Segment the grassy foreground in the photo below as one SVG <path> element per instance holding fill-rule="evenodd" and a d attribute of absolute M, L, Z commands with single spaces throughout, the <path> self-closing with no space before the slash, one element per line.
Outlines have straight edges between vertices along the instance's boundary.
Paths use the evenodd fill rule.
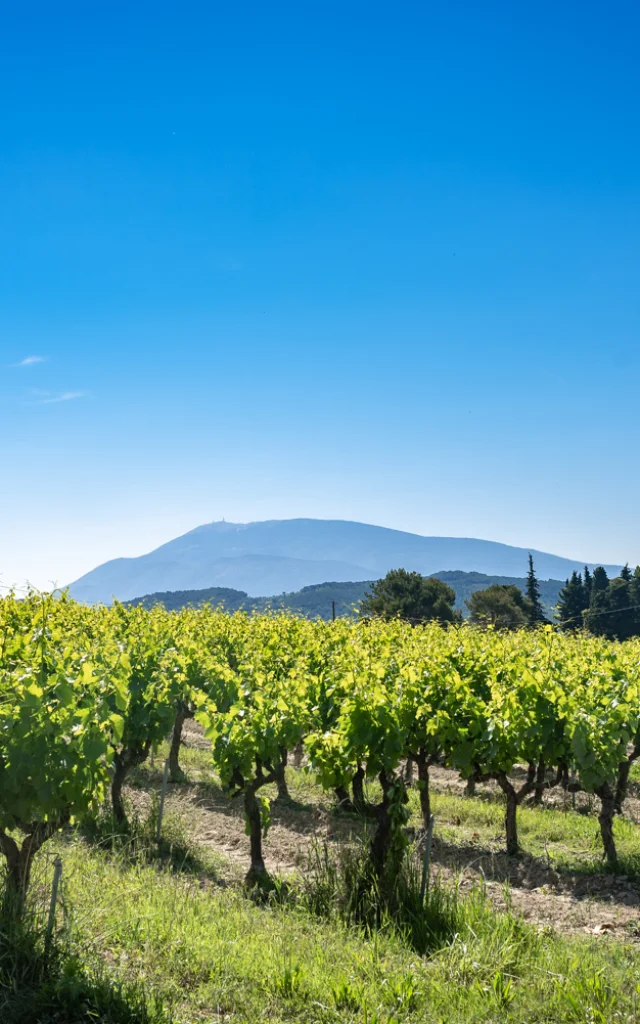
<path fill-rule="evenodd" d="M 320 920 L 291 902 L 257 905 L 237 887 L 216 884 L 216 863 L 185 859 L 185 871 L 174 870 L 184 853 L 173 850 L 173 870 L 144 858 L 106 852 L 78 838 L 62 836 L 53 844 L 63 856 L 66 926 L 59 939 L 64 953 L 50 995 L 37 1001 L 34 991 L 11 991 L 5 974 L 0 995 L 0 1019 L 7 1024 L 73 1024 L 96 1019 L 121 1024 L 194 1024 L 198 1022 L 352 1022 L 356 1024 L 468 1024 L 478 1022 L 607 1024 L 640 1020 L 640 965 L 634 945 L 593 938 L 568 940 L 530 927 L 510 913 L 495 913 L 479 893 L 461 901 L 456 933 L 446 946 L 422 958 L 388 927 L 370 937 L 335 920 Z M 90 1000 L 74 997 L 63 1011 L 54 989 L 71 983 L 92 989 L 116 984 L 114 1000 L 105 999 L 98 1014 Z M 45 897 L 52 852 L 40 864 L 34 897 Z"/>

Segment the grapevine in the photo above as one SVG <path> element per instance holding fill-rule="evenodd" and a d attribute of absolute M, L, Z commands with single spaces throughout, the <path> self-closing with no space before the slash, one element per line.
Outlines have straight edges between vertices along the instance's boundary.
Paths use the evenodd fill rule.
<path fill-rule="evenodd" d="M 328 791 L 337 791 L 345 805 L 368 813 L 376 825 L 369 853 L 380 878 L 400 847 L 406 817 L 405 764 L 416 763 L 423 824 L 430 818 L 429 769 L 434 763 L 454 768 L 467 780 L 494 779 L 504 794 L 506 845 L 510 854 L 518 851 L 517 813 L 525 798 L 537 799 L 557 783 L 597 795 L 600 801 L 599 823 L 605 857 L 616 864 L 615 815 L 622 812 L 631 765 L 640 755 L 640 640 L 620 642 L 579 634 L 560 634 L 550 627 L 506 634 L 459 625 L 409 625 L 396 620 L 313 622 L 284 614 L 232 615 L 209 608 L 168 612 L 162 608 L 85 607 L 69 599 L 31 593 L 21 600 L 12 594 L 0 599 L 0 850 L 6 859 L 9 887 L 21 900 L 27 888 L 33 855 L 56 830 L 99 806 L 110 790 L 114 814 L 123 825 L 126 817 L 123 789 L 129 772 L 172 733 L 173 778 L 182 778 L 178 762 L 182 721 L 195 716 L 211 743 L 212 764 L 231 797 L 242 798 L 250 841 L 249 882 L 266 878 L 263 844 L 270 817 L 264 787 L 273 783 L 286 794 L 285 768 L 289 751 L 305 752 L 308 767 Z M 365 802 L 364 780 L 379 782 L 381 797 L 375 806 Z"/>

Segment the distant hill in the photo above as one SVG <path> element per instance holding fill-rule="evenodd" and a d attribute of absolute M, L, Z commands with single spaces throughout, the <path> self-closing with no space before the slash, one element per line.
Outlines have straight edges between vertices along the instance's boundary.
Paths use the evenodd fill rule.
<path fill-rule="evenodd" d="M 526 579 L 517 577 L 503 576 L 491 576 L 475 572 L 467 573 L 458 571 L 434 573 L 437 577 L 450 585 L 456 593 L 456 607 L 462 611 L 463 615 L 468 616 L 468 610 L 465 603 L 475 591 L 483 589 L 491 585 L 514 585 L 525 591 Z M 564 581 L 552 580 L 539 580 L 541 600 L 547 617 L 552 620 L 560 591 L 564 585 Z"/>
<path fill-rule="evenodd" d="M 427 575 L 449 571 L 474 572 L 492 576 L 522 578 L 526 574 L 528 550 L 490 541 L 463 538 L 429 537 L 359 523 L 336 520 L 298 519 L 241 524 L 221 522 L 204 525 L 137 558 L 119 558 L 101 565 L 70 585 L 71 594 L 80 601 L 109 603 L 115 598 L 125 601 L 150 593 L 222 588 L 244 591 L 251 597 L 297 592 L 328 580 L 350 583 L 380 578 L 391 569 L 400 567 Z M 539 579 L 564 579 L 575 569 L 582 569 L 585 564 L 531 549 Z M 620 566 L 605 566 L 615 576 Z M 586 562 L 592 568 L 598 563 Z"/>
<path fill-rule="evenodd" d="M 262 611 L 268 608 L 290 610 L 310 618 L 331 619 L 334 600 L 338 617 L 350 616 L 363 598 L 373 581 L 359 582 L 331 582 L 305 587 L 300 591 L 263 598 L 251 598 L 245 592 L 224 588 L 209 588 L 201 590 L 156 593 L 132 600 L 130 604 L 150 608 L 159 603 L 169 610 L 177 610 L 189 606 L 195 607 L 208 603 L 214 606 L 221 606 L 230 611 L 241 609 L 248 611 Z M 524 590 L 525 582 L 523 578 L 489 576 L 478 573 L 442 572 L 434 575 L 448 583 L 456 593 L 456 605 L 466 617 L 468 613 L 465 602 L 473 592 L 494 584 L 515 585 Z M 542 600 L 547 616 L 551 619 L 563 582 L 552 580 L 540 582 Z"/>
<path fill-rule="evenodd" d="M 263 611 L 267 609 L 286 609 L 310 618 L 332 618 L 334 600 L 337 617 L 351 616 L 371 584 L 364 582 L 326 582 L 321 584 L 305 587 L 298 591 L 265 597 L 250 597 L 246 592 L 223 588 L 208 588 L 200 590 L 155 593 L 131 600 L 126 604 L 148 608 L 160 604 L 171 611 L 190 606 L 197 607 L 207 603 L 231 612 L 241 609 L 247 611 Z"/>
<path fill-rule="evenodd" d="M 215 607 L 222 607 L 230 613 L 241 609 L 252 610 L 255 604 L 255 599 L 249 598 L 246 592 L 223 587 L 214 587 L 197 590 L 192 590 L 161 592 L 145 595 L 126 602 L 129 606 L 141 606 L 148 609 L 160 604 L 169 611 L 176 611 L 189 606 L 196 607 L 206 604 L 210 604 Z"/>

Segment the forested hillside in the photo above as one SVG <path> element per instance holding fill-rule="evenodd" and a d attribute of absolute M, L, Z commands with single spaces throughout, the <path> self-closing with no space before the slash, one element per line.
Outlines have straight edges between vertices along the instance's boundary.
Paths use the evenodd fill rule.
<path fill-rule="evenodd" d="M 208 604 L 221 607 L 228 611 L 242 609 L 246 611 L 263 611 L 269 608 L 291 610 L 310 618 L 321 618 L 327 620 L 333 616 L 333 602 L 335 602 L 335 614 L 339 617 L 351 615 L 364 596 L 369 582 L 329 582 L 306 587 L 298 591 L 261 598 L 252 598 L 246 592 L 225 588 L 209 588 L 200 590 L 165 592 L 150 594 L 127 603 L 132 606 L 140 605 L 148 609 L 158 604 L 169 610 L 178 610 L 190 606 L 196 607 Z"/>
<path fill-rule="evenodd" d="M 308 617 L 328 619 L 332 616 L 334 601 L 336 616 L 351 615 L 364 596 L 372 581 L 359 582 L 330 582 L 305 587 L 301 590 L 265 598 L 252 598 L 245 592 L 228 588 L 213 588 L 152 593 L 128 603 L 149 608 L 158 603 L 169 610 L 178 610 L 189 605 L 196 607 L 206 603 L 232 611 L 239 609 L 262 611 L 268 607 L 295 611 Z M 433 574 L 438 578 L 448 583 L 456 593 L 455 607 L 468 617 L 467 600 L 474 592 L 496 584 L 507 586 L 514 585 L 524 590 L 525 580 L 518 577 L 490 576 L 482 574 L 453 571 Z M 551 619 L 563 584 L 556 580 L 540 581 L 541 599 L 547 616 Z"/>

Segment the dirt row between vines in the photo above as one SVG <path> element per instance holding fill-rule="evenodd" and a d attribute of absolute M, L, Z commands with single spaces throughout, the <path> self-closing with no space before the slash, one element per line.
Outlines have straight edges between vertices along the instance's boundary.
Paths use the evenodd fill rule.
<path fill-rule="evenodd" d="M 561 875 L 538 859 L 525 854 L 518 858 L 478 846 L 451 845 L 439 837 L 435 832 L 431 869 L 446 879 L 457 879 L 463 893 L 482 882 L 496 908 L 509 906 L 531 924 L 563 933 L 577 933 L 640 940 L 640 885 L 621 876 L 605 875 L 582 876 Z M 314 849 L 326 846 L 333 855 L 363 831 L 362 821 L 352 815 L 336 813 L 329 800 L 317 804 L 275 800 L 272 804 L 272 822 L 263 848 L 268 871 L 282 875 L 307 872 Z M 182 820 L 195 844 L 223 858 L 220 882 L 240 881 L 248 866 L 248 839 L 245 833 L 241 800 L 230 801 L 218 786 L 196 780 L 186 784 L 170 784 L 165 807 Z M 455 772 L 434 767 L 431 771 L 433 791 L 461 795 L 465 785 Z M 129 790 L 130 799 L 141 812 L 150 805 L 150 792 L 137 788 Z M 636 822 L 640 821 L 640 801 L 630 797 L 625 812 Z M 547 802 L 562 808 L 563 795 L 555 792 Z M 186 738 L 189 745 L 200 745 L 198 734 L 188 733 Z"/>

